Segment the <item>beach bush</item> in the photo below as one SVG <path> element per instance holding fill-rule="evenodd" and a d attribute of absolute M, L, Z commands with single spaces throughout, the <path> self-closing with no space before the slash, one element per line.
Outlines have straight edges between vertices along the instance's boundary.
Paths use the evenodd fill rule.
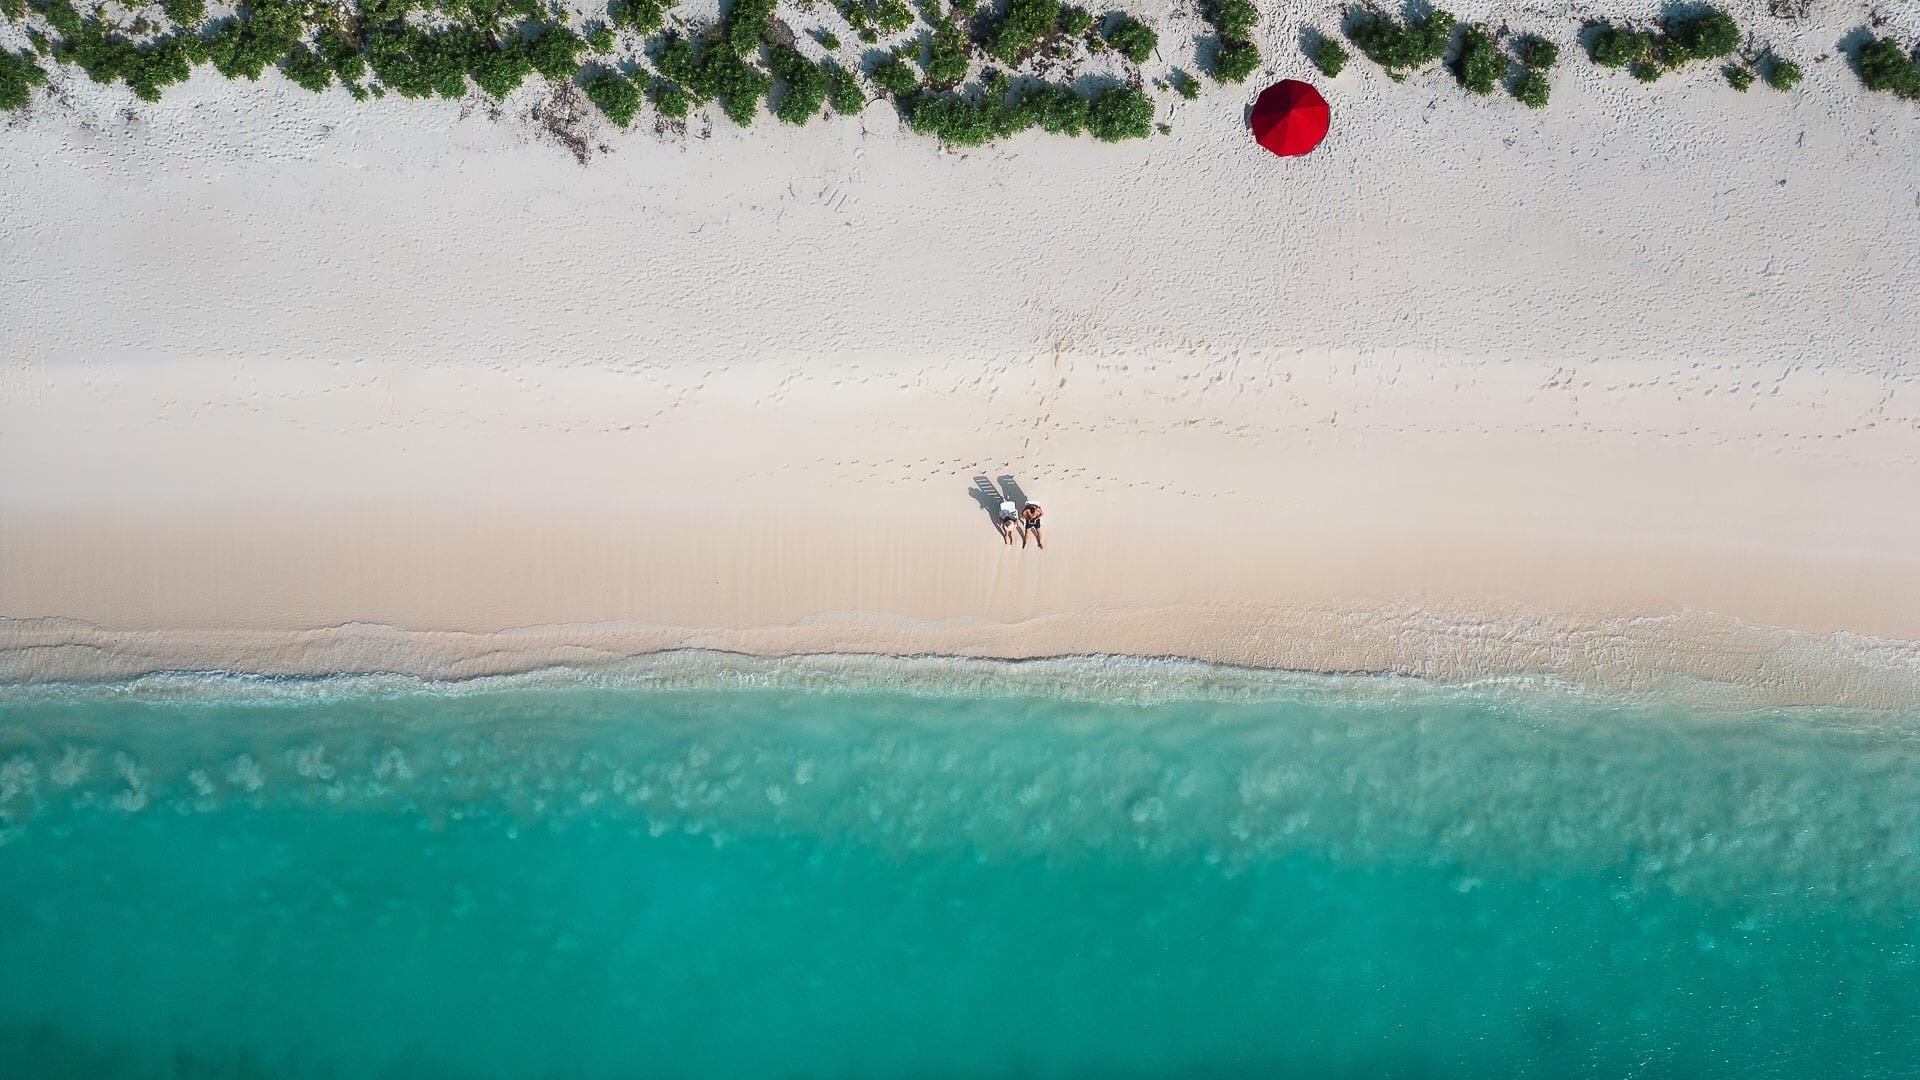
<path fill-rule="evenodd" d="M 1086 129 L 1097 141 L 1112 142 L 1147 137 L 1151 132 L 1155 104 L 1150 96 L 1137 87 L 1109 87 L 1096 94 L 1087 106 Z"/>
<path fill-rule="evenodd" d="M 776 117 L 786 123 L 801 125 L 822 114 L 829 89 L 829 76 L 827 71 L 786 46 L 774 46 L 769 55 L 769 69 L 785 88 L 779 104 L 774 109 Z"/>
<path fill-rule="evenodd" d="M 1529 68 L 1523 72 L 1520 78 L 1514 83 L 1512 92 L 1517 99 L 1530 109 L 1544 108 L 1548 104 L 1550 93 L 1550 84 L 1547 76 L 1543 70 Z"/>
<path fill-rule="evenodd" d="M 1803 73 L 1798 64 L 1788 59 L 1775 56 L 1770 56 L 1764 70 L 1763 78 L 1770 87 L 1781 92 L 1789 92 L 1802 81 Z"/>
<path fill-rule="evenodd" d="M 1334 38 L 1321 38 L 1313 53 L 1312 60 L 1318 70 L 1327 78 L 1335 78 L 1343 71 L 1350 58 L 1345 48 Z"/>
<path fill-rule="evenodd" d="M 1058 21 L 1059 30 L 1064 34 L 1071 37 L 1083 37 L 1092 29 L 1094 22 L 1092 14 L 1083 7 L 1070 5 L 1062 7 Z"/>
<path fill-rule="evenodd" d="M 1602 66 L 1614 68 L 1624 67 L 1642 59 L 1648 53 L 1649 37 L 1645 33 L 1632 29 L 1603 24 L 1592 39 L 1591 52 L 1592 59 Z"/>
<path fill-rule="evenodd" d="M 216 69 L 229 78 L 242 77 L 256 81 L 266 68 L 279 63 L 299 41 L 304 31 L 304 20 L 300 9 L 285 0 L 252 0 L 248 5 L 240 8 L 235 18 L 222 26 L 205 40 L 206 55 Z"/>
<path fill-rule="evenodd" d="M 616 70 L 602 69 L 585 83 L 584 89 L 587 96 L 613 123 L 622 128 L 629 126 L 642 105 L 642 92 L 634 82 Z"/>
<path fill-rule="evenodd" d="M 78 11 L 69 0 L 33 0 L 32 6 L 57 31 L 64 37 L 69 38 L 78 35 L 81 31 L 83 21 Z"/>
<path fill-rule="evenodd" d="M 711 47 L 703 53 L 699 89 L 707 96 L 718 100 L 724 113 L 739 126 L 749 126 L 757 113 L 759 104 L 767 95 L 771 87 L 771 79 L 763 72 L 746 62 L 735 52 L 729 48 Z"/>
<path fill-rule="evenodd" d="M 1737 91 L 1744 93 L 1749 89 L 1755 80 L 1755 74 L 1752 69 L 1743 65 L 1730 64 L 1723 67 L 1722 72 L 1723 76 L 1729 85 Z"/>
<path fill-rule="evenodd" d="M 1169 75 L 1171 86 L 1180 97 L 1187 100 L 1193 100 L 1198 97 L 1201 89 L 1198 80 L 1186 72 L 1176 70 Z"/>
<path fill-rule="evenodd" d="M 182 28 L 197 27 L 205 18 L 205 0 L 162 0 L 161 6 L 168 19 Z"/>
<path fill-rule="evenodd" d="M 815 28 L 810 33 L 819 44 L 827 51 L 836 51 L 841 48 L 842 42 L 835 34 L 824 28 Z"/>
<path fill-rule="evenodd" d="M 548 24 L 540 28 L 539 33 L 525 44 L 526 56 L 533 70 L 550 79 L 570 78 L 577 73 L 580 65 L 580 56 L 587 46 L 585 40 L 567 27 L 555 24 Z"/>
<path fill-rule="evenodd" d="M 988 32 L 984 47 L 989 56 L 1010 66 L 1016 65 L 1053 32 L 1061 14 L 1060 0 L 1009 0 L 1004 13 Z"/>
<path fill-rule="evenodd" d="M 1720 9 L 1709 7 L 1687 16 L 1668 19 L 1664 36 L 1675 44 L 1684 57 L 1696 59 L 1719 59 L 1730 55 L 1738 48 L 1741 35 L 1737 24 L 1732 17 Z M 1668 66 L 1679 66 L 1670 62 Z"/>
<path fill-rule="evenodd" d="M 319 52 L 303 44 L 298 44 L 290 51 L 282 64 L 282 72 L 295 84 L 316 93 L 325 91 L 333 82 L 334 70 L 330 62 Z"/>
<path fill-rule="evenodd" d="M 1892 93 L 1906 99 L 1920 99 L 1920 62 L 1892 37 L 1876 37 L 1868 41 L 1859 51 L 1856 63 L 1860 80 L 1869 90 Z"/>
<path fill-rule="evenodd" d="M 1204 16 L 1222 37 L 1237 40 L 1249 40 L 1258 20 L 1258 12 L 1251 0 L 1210 0 L 1202 12 Z"/>
<path fill-rule="evenodd" d="M 1157 33 L 1142 22 L 1124 13 L 1111 13 L 1107 18 L 1102 30 L 1102 37 L 1110 47 L 1135 64 L 1144 63 L 1152 54 L 1158 44 Z"/>
<path fill-rule="evenodd" d="M 835 112 L 844 115 L 854 115 L 863 110 L 867 100 L 852 72 L 837 65 L 827 67 L 828 91 L 828 101 Z"/>
<path fill-rule="evenodd" d="M 100 21 L 88 20 L 73 34 L 66 37 L 55 51 L 56 59 L 80 67 L 94 81 L 99 83 L 124 82 L 142 101 L 158 101 L 165 86 L 187 80 L 193 65 L 201 56 L 201 41 L 196 38 L 165 38 L 139 45 L 110 32 Z"/>
<path fill-rule="evenodd" d="M 319 51 L 326 58 L 341 81 L 350 86 L 358 82 L 366 73 L 367 62 L 359 41 L 338 29 L 330 29 L 323 32 L 316 41 Z"/>
<path fill-rule="evenodd" d="M 654 79 L 647 92 L 658 114 L 670 120 L 681 121 L 688 116 L 694 103 L 691 95 L 678 83 L 664 79 Z"/>
<path fill-rule="evenodd" d="M 468 59 L 468 74 L 480 89 L 496 99 L 503 98 L 519 87 L 532 72 L 532 65 L 525 49 L 517 39 L 510 43 L 497 47 L 480 46 Z"/>
<path fill-rule="evenodd" d="M 889 56 L 878 63 L 871 72 L 871 76 L 877 87 L 899 99 L 904 99 L 916 92 L 920 86 L 920 78 L 906 61 L 897 56 Z"/>
<path fill-rule="evenodd" d="M 966 77 L 971 62 L 967 41 L 953 22 L 943 19 L 936 24 L 928 41 L 925 60 L 923 65 L 928 83 L 937 88 L 948 88 L 959 83 Z"/>
<path fill-rule="evenodd" d="M 721 22 L 721 36 L 735 55 L 742 58 L 757 55 L 759 48 L 769 39 L 776 0 L 735 0 Z"/>
<path fill-rule="evenodd" d="M 1491 35 L 1483 24 L 1469 25 L 1464 33 L 1462 47 L 1454 68 L 1456 76 L 1462 85 L 1472 93 L 1482 95 L 1490 94 L 1505 75 L 1509 66 L 1508 58 L 1496 47 Z"/>
<path fill-rule="evenodd" d="M 1261 58 L 1257 47 L 1250 41 L 1222 38 L 1214 55 L 1211 74 L 1218 82 L 1235 84 L 1245 81 L 1259 66 Z"/>
<path fill-rule="evenodd" d="M 594 29 L 586 38 L 590 51 L 597 54 L 604 54 L 612 51 L 615 46 L 615 37 L 613 32 L 609 27 L 602 25 Z"/>
<path fill-rule="evenodd" d="M 1452 14 L 1442 9 L 1434 9 L 1423 16 L 1410 15 L 1404 23 L 1381 11 L 1361 10 L 1353 13 L 1354 21 L 1347 35 L 1362 52 L 1398 81 L 1407 73 L 1441 58 L 1447 51 L 1456 21 Z"/>
<path fill-rule="evenodd" d="M 410 98 L 423 98 L 437 95 L 455 99 L 465 94 L 465 75 L 472 62 L 473 35 L 470 31 L 452 30 L 432 33 L 402 22 L 382 29 L 368 38 L 368 61 L 372 70 L 384 86 Z"/>
<path fill-rule="evenodd" d="M 9 111 L 23 108 L 29 103 L 33 88 L 45 84 L 48 78 L 47 72 L 37 64 L 31 56 L 0 48 L 0 111 Z"/>
<path fill-rule="evenodd" d="M 610 9 L 610 16 L 615 24 L 631 30 L 643 36 L 651 35 L 660 31 L 664 27 L 666 15 L 673 5 L 671 0 L 616 0 Z"/>
<path fill-rule="evenodd" d="M 1535 71 L 1546 71 L 1556 66 L 1559 55 L 1559 48 L 1557 44 L 1537 35 L 1530 35 L 1521 39 L 1516 48 L 1516 54 L 1523 67 Z"/>

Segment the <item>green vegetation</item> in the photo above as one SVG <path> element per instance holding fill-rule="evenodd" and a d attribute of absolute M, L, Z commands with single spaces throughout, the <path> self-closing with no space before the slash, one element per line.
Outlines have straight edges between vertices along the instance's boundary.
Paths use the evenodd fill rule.
<path fill-rule="evenodd" d="M 1537 35 L 1530 35 L 1521 39 L 1516 46 L 1516 55 L 1523 67 L 1531 71 L 1547 71 L 1556 65 L 1559 57 L 1559 48 L 1557 44 Z"/>
<path fill-rule="evenodd" d="M 1716 8 L 1708 7 L 1686 16 L 1669 18 L 1659 33 L 1602 23 L 1592 39 L 1591 56 L 1595 62 L 1606 67 L 1629 67 L 1634 77 L 1644 82 L 1653 82 L 1664 74 L 1695 60 L 1719 59 L 1732 55 L 1740 44 L 1740 31 L 1732 16 Z"/>
<path fill-rule="evenodd" d="M 1737 91 L 1745 93 L 1755 81 L 1755 74 L 1753 70 L 1745 65 L 1731 64 L 1722 67 L 1722 74 L 1730 86 Z"/>
<path fill-rule="evenodd" d="M 1007 6 L 999 21 L 992 26 L 986 37 L 984 48 L 988 55 L 1010 66 L 1017 65 L 1047 37 L 1053 33 L 1062 13 L 1060 0 L 1008 0 Z"/>
<path fill-rule="evenodd" d="M 286 0 L 252 0 L 249 4 L 239 9 L 235 18 L 204 40 L 206 57 L 222 74 L 230 78 L 241 77 L 256 81 L 266 68 L 277 64 L 288 55 L 305 30 L 301 10 Z"/>
<path fill-rule="evenodd" d="M 161 0 L 161 6 L 168 19 L 181 28 L 197 27 L 205 19 L 205 0 Z"/>
<path fill-rule="evenodd" d="M 584 89 L 588 97 L 612 122 L 623 128 L 629 126 L 642 105 L 642 90 L 631 80 L 616 70 L 604 69 L 586 82 Z"/>
<path fill-rule="evenodd" d="M 59 61 L 81 67 L 93 81 L 104 84 L 122 80 L 142 101 L 157 101 L 166 86 L 187 80 L 193 64 L 204 56 L 202 43 L 196 38 L 165 38 L 138 45 L 110 31 L 98 20 L 89 20 L 64 37 L 54 54 Z"/>
<path fill-rule="evenodd" d="M 830 86 L 829 72 L 786 46 L 775 46 L 770 52 L 769 66 L 774 75 L 786 87 L 779 104 L 774 110 L 776 116 L 785 123 L 801 125 L 822 114 Z"/>
<path fill-rule="evenodd" d="M 1799 65 L 1791 60 L 1770 55 L 1763 71 L 1764 81 L 1775 90 L 1782 92 L 1790 92 L 1802 81 L 1803 73 Z"/>
<path fill-rule="evenodd" d="M 1250 0 L 1206 0 L 1201 12 L 1217 32 L 1218 41 L 1213 54 L 1210 74 L 1217 81 L 1224 83 L 1241 83 L 1260 66 L 1260 53 L 1250 38 L 1258 20 L 1258 12 Z"/>
<path fill-rule="evenodd" d="M 1462 48 L 1455 67 L 1456 76 L 1463 86 L 1471 92 L 1480 95 L 1490 94 L 1507 72 L 1510 62 L 1494 43 L 1491 35 L 1482 23 L 1468 26 L 1463 36 Z"/>
<path fill-rule="evenodd" d="M 1070 37 L 1083 37 L 1092 29 L 1094 22 L 1092 14 L 1084 8 L 1072 5 L 1062 7 L 1058 21 L 1058 25 L 1060 32 Z"/>
<path fill-rule="evenodd" d="M 1318 70 L 1327 78 L 1335 78 L 1343 71 L 1350 58 L 1348 52 L 1335 38 L 1322 37 L 1313 52 L 1312 60 Z"/>
<path fill-rule="evenodd" d="M 1452 14 L 1442 9 L 1435 9 L 1422 16 L 1410 15 L 1404 23 L 1383 12 L 1362 9 L 1352 13 L 1353 23 L 1348 35 L 1361 52 L 1383 68 L 1396 81 L 1404 78 L 1406 74 L 1439 59 L 1446 53 L 1456 20 Z"/>
<path fill-rule="evenodd" d="M 282 64 L 282 72 L 295 84 L 316 93 L 323 92 L 333 83 L 334 71 L 331 62 L 317 51 L 304 45 L 295 45 Z"/>
<path fill-rule="evenodd" d="M 742 58 L 755 56 L 763 44 L 768 42 L 776 0 L 735 0 L 721 21 L 720 36 L 735 55 Z"/>
<path fill-rule="evenodd" d="M 1550 93 L 1550 85 L 1546 74 L 1539 69 L 1528 68 L 1514 84 L 1512 91 L 1515 97 L 1530 109 L 1544 108 L 1548 104 Z"/>
<path fill-rule="evenodd" d="M 863 42 L 877 42 L 881 36 L 897 34 L 911 26 L 914 20 L 913 10 L 903 0 L 848 0 L 841 12 Z"/>
<path fill-rule="evenodd" d="M 1644 57 L 1648 51 L 1649 36 L 1636 30 L 1603 24 L 1594 36 L 1591 48 L 1591 58 L 1602 66 L 1614 68 L 1624 67 Z"/>
<path fill-rule="evenodd" d="M 1144 63 L 1158 46 L 1157 34 L 1144 23 L 1126 14 L 1116 12 L 1108 15 L 1102 30 L 1102 37 L 1109 46 L 1135 64 Z"/>
<path fill-rule="evenodd" d="M 897 99 L 904 99 L 918 91 L 920 84 L 920 76 L 916 74 L 913 67 L 900 57 L 896 55 L 885 58 L 874 67 L 871 76 L 876 85 Z"/>
<path fill-rule="evenodd" d="M 671 0 L 615 0 L 610 9 L 610 15 L 614 24 L 629 29 L 644 37 L 657 33 L 664 27 L 666 15 L 673 5 Z"/>
<path fill-rule="evenodd" d="M 1719 59 L 1730 55 L 1738 48 L 1741 36 L 1738 26 L 1731 16 L 1716 8 L 1709 7 L 1687 17 L 1667 20 L 1665 36 L 1676 44 L 1686 59 Z"/>
<path fill-rule="evenodd" d="M 29 102 L 32 89 L 47 82 L 47 72 L 37 64 L 31 56 L 0 49 L 0 111 L 9 111 L 25 107 Z"/>
<path fill-rule="evenodd" d="M 589 47 L 592 52 L 598 54 L 604 54 L 612 51 L 615 46 L 615 37 L 613 31 L 608 27 L 603 25 L 594 29 L 586 38 Z"/>
<path fill-rule="evenodd" d="M 1201 88 L 1198 80 L 1186 72 L 1176 70 L 1170 74 L 1170 85 L 1178 95 L 1187 100 L 1193 100 L 1197 98 Z"/>
<path fill-rule="evenodd" d="M 693 103 L 691 95 L 678 83 L 664 79 L 656 79 L 649 86 L 648 93 L 657 113 L 668 120 L 683 121 L 690 113 Z"/>
<path fill-rule="evenodd" d="M 833 64 L 827 68 L 828 89 L 827 94 L 828 102 L 836 113 L 847 115 L 857 114 L 866 106 L 867 100 L 852 72 Z"/>
<path fill-rule="evenodd" d="M 1857 57 L 1857 71 L 1862 82 L 1869 90 L 1887 92 L 1912 100 L 1920 100 L 1920 64 L 1908 50 L 1892 37 L 1881 38 L 1875 37 L 1862 47 Z"/>
<path fill-rule="evenodd" d="M 956 25 L 948 19 L 942 18 L 933 24 L 933 30 L 929 36 L 923 66 L 928 83 L 938 88 L 950 88 L 965 79 L 970 65 L 969 43 Z"/>
<path fill-rule="evenodd" d="M 1108 142 L 1147 137 L 1152 132 L 1153 100 L 1142 90 L 1131 87 L 1108 87 L 1089 99 L 1081 96 L 1070 87 L 1053 83 L 1040 83 L 1013 90 L 1004 74 L 988 81 L 979 99 L 951 93 L 923 93 L 904 103 L 910 128 L 956 146 L 974 146 L 1035 127 L 1051 133 L 1072 136 L 1084 133 Z"/>

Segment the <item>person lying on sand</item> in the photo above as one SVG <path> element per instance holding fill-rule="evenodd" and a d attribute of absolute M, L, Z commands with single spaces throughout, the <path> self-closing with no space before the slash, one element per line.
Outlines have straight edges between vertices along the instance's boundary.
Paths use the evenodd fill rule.
<path fill-rule="evenodd" d="M 1020 516 L 1023 527 L 1021 547 L 1025 547 L 1029 535 L 1033 539 L 1038 547 L 1043 550 L 1044 543 L 1041 537 L 1041 521 L 1043 513 L 1042 509 L 1037 503 L 1027 502 Z"/>
<path fill-rule="evenodd" d="M 1000 506 L 996 520 L 998 529 L 1003 538 L 1004 544 L 1011 545 L 1013 541 L 1013 535 L 1019 525 L 1019 518 L 1016 512 L 1014 503 L 1010 501 L 1003 501 Z"/>

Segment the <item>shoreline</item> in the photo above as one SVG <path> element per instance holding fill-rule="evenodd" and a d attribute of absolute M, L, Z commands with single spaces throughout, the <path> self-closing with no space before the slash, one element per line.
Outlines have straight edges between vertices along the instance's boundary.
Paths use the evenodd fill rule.
<path fill-rule="evenodd" d="M 0 620 L 0 685 L 26 691 L 58 685 L 125 685 L 151 677 L 318 680 L 392 677 L 448 686 L 503 677 L 546 676 L 586 681 L 679 666 L 796 665 L 800 668 L 841 665 L 906 672 L 929 665 L 987 663 L 993 671 L 1082 666 L 1098 682 L 1113 672 L 1207 671 L 1256 680 L 1401 680 L 1438 689 L 1489 687 L 1529 688 L 1728 709 L 1785 708 L 1909 710 L 1920 703 L 1920 643 L 1792 632 L 1699 615 L 1571 623 L 1495 621 L 1490 616 L 1350 609 L 1334 620 L 1324 611 L 1295 614 L 1291 635 L 1277 634 L 1278 616 L 1262 626 L 1272 643 L 1263 649 L 1233 649 L 1216 640 L 1211 651 L 1107 651 L 1097 647 L 1109 640 L 1145 642 L 1169 614 L 1157 612 L 1113 623 L 1117 638 L 1045 626 L 936 625 L 868 614 L 838 613 L 791 625 L 732 630 L 626 626 L 543 627 L 478 634 L 354 624 L 306 631 L 111 631 L 63 619 Z"/>

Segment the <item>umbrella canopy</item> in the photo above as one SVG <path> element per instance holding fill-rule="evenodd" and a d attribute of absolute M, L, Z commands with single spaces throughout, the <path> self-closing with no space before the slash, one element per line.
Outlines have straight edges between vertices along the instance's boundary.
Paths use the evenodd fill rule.
<path fill-rule="evenodd" d="M 1330 123 L 1329 107 L 1318 91 L 1307 83 L 1295 80 L 1283 80 L 1262 91 L 1253 107 L 1250 123 L 1256 142 L 1275 154 L 1282 156 L 1304 155 L 1314 149 L 1328 132 Z"/>

